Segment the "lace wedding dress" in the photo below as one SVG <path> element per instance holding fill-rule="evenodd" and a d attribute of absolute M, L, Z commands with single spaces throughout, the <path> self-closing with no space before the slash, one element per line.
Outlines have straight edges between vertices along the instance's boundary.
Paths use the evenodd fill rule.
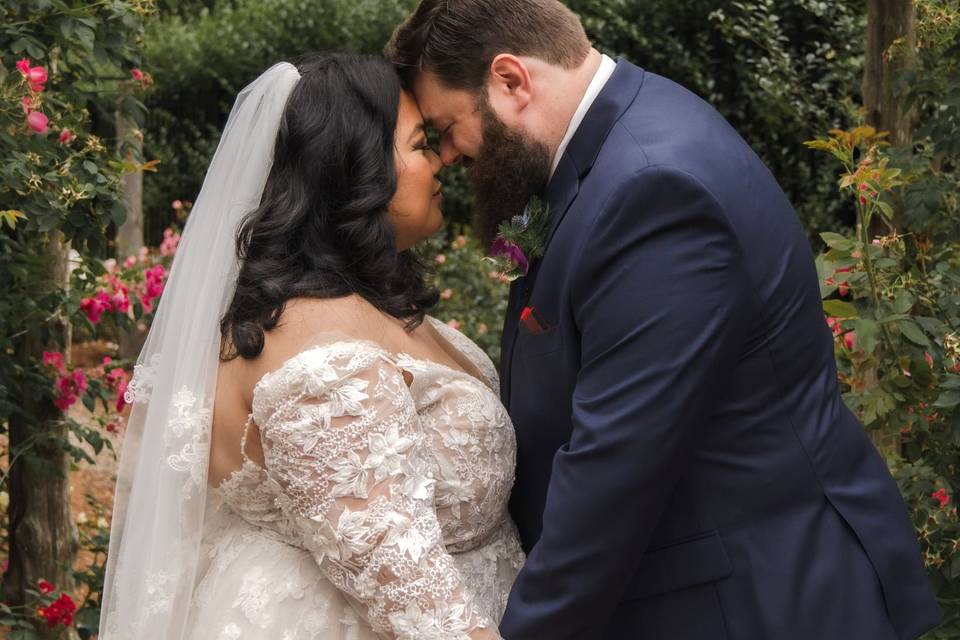
<path fill-rule="evenodd" d="M 187 626 L 191 638 L 207 640 L 263 639 L 267 640 L 464 639 L 477 627 L 493 627 L 502 615 L 510 588 L 524 558 L 506 508 L 513 480 L 515 443 L 511 422 L 499 400 L 496 370 L 483 352 L 466 337 L 437 320 L 427 318 L 439 334 L 471 362 L 479 378 L 437 363 L 392 355 L 373 343 L 331 335 L 262 378 L 255 388 L 251 419 L 259 428 L 266 465 L 264 469 L 250 460 L 210 493 L 195 589 Z M 403 372 L 414 375 L 409 388 Z"/>

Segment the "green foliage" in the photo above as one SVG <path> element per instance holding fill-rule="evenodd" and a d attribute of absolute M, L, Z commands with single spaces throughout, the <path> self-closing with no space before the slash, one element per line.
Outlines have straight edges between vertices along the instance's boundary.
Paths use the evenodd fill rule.
<path fill-rule="evenodd" d="M 162 172 L 144 177 L 148 243 L 159 243 L 159 232 L 171 223 L 170 197 L 193 198 L 198 192 L 231 105 L 240 89 L 278 60 L 294 60 L 308 53 L 331 50 L 378 54 L 392 31 L 413 3 L 381 0 L 219 0 L 189 16 L 181 13 L 164 14 L 147 31 L 147 58 L 158 88 L 147 100 L 150 110 L 145 155 L 161 160 Z"/>
<path fill-rule="evenodd" d="M 131 71 L 139 65 L 143 21 L 152 11 L 150 0 L 118 0 L 84 3 L 57 0 L 11 0 L 0 5 L 0 203 L 0 280 L 4 287 L 0 302 L 0 427 L 9 463 L 0 480 L 4 488 L 11 468 L 58 469 L 54 461 L 66 454 L 79 461 L 108 445 L 99 430 L 61 415 L 53 403 L 71 393 L 88 405 L 107 395 L 102 385 L 80 375 L 73 378 L 40 362 L 38 346 L 57 353 L 65 348 L 63 326 L 78 314 L 85 279 L 99 274 L 96 257 L 106 253 L 110 228 L 121 223 L 125 215 L 118 188 L 123 172 L 141 167 L 135 158 L 121 159 L 113 142 L 96 133 L 111 129 L 108 115 L 119 109 L 132 118 L 142 116 L 142 106 L 132 94 L 144 84 L 131 78 Z M 37 618 L 36 605 L 50 602 L 29 591 L 12 597 L 22 600 L 19 607 L 3 606 L 2 613 L 13 617 L 11 637 L 33 637 L 43 622 Z M 71 249 L 72 287 L 52 272 L 52 267 Z M 11 423 L 31 426 L 28 437 L 11 437 Z M 33 608 L 23 609 L 23 596 L 35 603 Z"/>
<path fill-rule="evenodd" d="M 463 229 L 452 240 L 441 234 L 423 243 L 422 252 L 425 259 L 435 269 L 434 284 L 441 292 L 440 303 L 433 313 L 437 318 L 450 323 L 472 339 L 487 353 L 495 364 L 499 363 L 501 334 L 509 290 L 508 281 L 498 273 L 493 265 L 487 260 L 478 240 L 469 234 L 469 229 Z"/>
<path fill-rule="evenodd" d="M 569 0 L 568 5 L 580 14 L 590 37 L 602 51 L 622 56 L 655 73 L 679 82 L 713 104 L 750 144 L 776 176 L 808 229 L 835 230 L 850 224 L 850 207 L 834 198 L 830 186 L 832 169 L 828 161 L 800 148 L 803 141 L 845 119 L 848 109 L 842 99 L 859 95 L 865 23 L 865 4 L 860 0 L 823 1 L 815 0 L 749 0 L 734 2 L 716 0 Z"/>
<path fill-rule="evenodd" d="M 808 146 L 829 153 L 844 166 L 838 185 L 854 204 L 858 216 L 855 235 L 821 234 L 829 250 L 817 260 L 825 312 L 837 338 L 837 359 L 845 400 L 884 445 L 889 464 L 911 511 L 927 569 L 944 613 L 944 624 L 928 638 L 956 638 L 960 633 L 960 527 L 956 492 L 960 487 L 960 238 L 958 234 L 957 169 L 960 164 L 960 146 L 956 143 L 960 121 L 960 82 L 955 71 L 960 60 L 960 10 L 954 2 L 918 1 L 920 48 L 911 52 L 900 42 L 887 54 L 911 57 L 899 82 L 903 101 L 916 109 L 915 147 L 889 151 L 883 135 L 864 125 L 848 131 L 836 130 Z M 869 234 L 877 218 L 888 227 L 888 234 L 875 239 Z"/>

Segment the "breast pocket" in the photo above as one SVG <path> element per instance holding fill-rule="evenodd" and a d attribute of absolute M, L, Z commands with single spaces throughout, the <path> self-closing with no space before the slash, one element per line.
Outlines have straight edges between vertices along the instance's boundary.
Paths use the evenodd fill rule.
<path fill-rule="evenodd" d="M 530 333 L 521 328 L 520 335 L 518 339 L 520 356 L 523 359 L 528 359 L 546 355 L 560 350 L 563 345 L 562 333 L 557 325 L 535 334 Z"/>

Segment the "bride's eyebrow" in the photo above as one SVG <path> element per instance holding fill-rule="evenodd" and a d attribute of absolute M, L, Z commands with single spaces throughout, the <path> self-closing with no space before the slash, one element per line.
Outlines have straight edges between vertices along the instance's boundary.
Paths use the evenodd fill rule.
<path fill-rule="evenodd" d="M 426 126 L 424 122 L 419 122 L 415 127 L 408 139 L 408 143 L 411 143 L 418 134 L 422 135 L 426 135 L 425 130 Z"/>

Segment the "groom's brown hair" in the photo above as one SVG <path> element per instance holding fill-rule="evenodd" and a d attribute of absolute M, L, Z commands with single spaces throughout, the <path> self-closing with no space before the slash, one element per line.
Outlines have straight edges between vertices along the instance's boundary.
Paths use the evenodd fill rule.
<path fill-rule="evenodd" d="M 558 0 L 422 0 L 416 9 L 396 30 L 384 50 L 385 56 L 394 64 L 408 87 L 420 71 L 433 71 L 445 86 L 452 89 L 463 89 L 476 93 L 484 86 L 490 63 L 500 53 L 535 57 L 565 68 L 575 68 L 585 60 L 591 46 L 578 17 Z"/>

